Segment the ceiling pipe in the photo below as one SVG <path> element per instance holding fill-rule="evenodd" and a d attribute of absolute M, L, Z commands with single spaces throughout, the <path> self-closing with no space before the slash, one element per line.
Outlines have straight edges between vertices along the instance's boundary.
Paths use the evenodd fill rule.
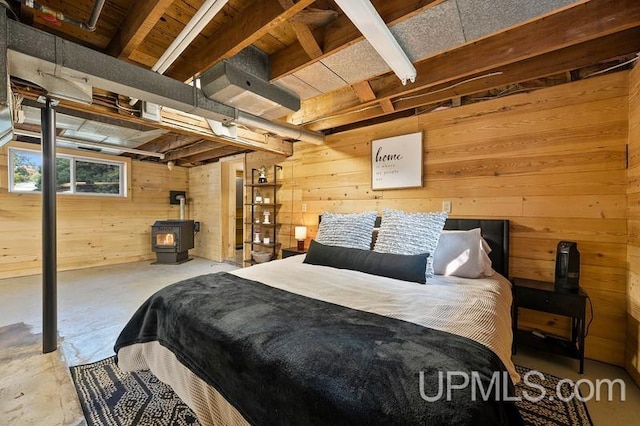
<path fill-rule="evenodd" d="M 325 143 L 325 138 L 323 134 L 307 130 L 301 127 L 271 121 L 237 109 L 237 114 L 234 123 L 244 125 L 266 130 L 281 136 L 298 141 L 302 141 L 318 145 Z"/>
<path fill-rule="evenodd" d="M 69 17 L 65 15 L 61 12 L 32 0 L 18 0 L 23 4 L 28 7 L 39 11 L 51 18 L 55 20 L 71 24 L 91 32 L 95 31 L 97 22 L 105 2 L 105 0 L 96 0 L 91 14 L 89 18 L 86 22 L 82 22 Z"/>

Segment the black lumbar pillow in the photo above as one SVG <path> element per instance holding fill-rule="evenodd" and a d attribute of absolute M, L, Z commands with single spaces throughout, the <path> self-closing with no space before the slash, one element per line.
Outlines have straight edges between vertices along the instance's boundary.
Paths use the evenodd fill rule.
<path fill-rule="evenodd" d="M 304 263 L 354 270 L 375 275 L 424 284 L 426 283 L 425 275 L 428 253 L 413 255 L 403 255 L 383 253 L 360 249 L 325 245 L 312 240 L 305 258 Z"/>

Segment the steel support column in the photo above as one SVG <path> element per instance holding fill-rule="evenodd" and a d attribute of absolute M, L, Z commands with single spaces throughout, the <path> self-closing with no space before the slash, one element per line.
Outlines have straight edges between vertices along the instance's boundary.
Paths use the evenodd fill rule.
<path fill-rule="evenodd" d="M 43 353 L 48 353 L 56 350 L 58 337 L 57 328 L 57 239 L 56 230 L 57 226 L 56 211 L 56 118 L 51 99 L 47 98 L 45 106 L 41 111 L 41 127 L 42 136 L 41 140 L 42 154 L 42 267 L 43 293 Z"/>

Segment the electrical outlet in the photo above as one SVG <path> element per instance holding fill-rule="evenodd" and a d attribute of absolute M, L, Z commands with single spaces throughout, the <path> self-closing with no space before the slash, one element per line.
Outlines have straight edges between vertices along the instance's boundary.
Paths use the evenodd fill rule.
<path fill-rule="evenodd" d="M 301 211 L 304 213 L 308 212 L 307 211 L 307 205 L 306 203 L 302 203 L 301 207 Z"/>
<path fill-rule="evenodd" d="M 450 200 L 446 200 L 442 202 L 442 211 L 447 213 L 451 213 L 452 207 L 451 201 Z"/>
<path fill-rule="evenodd" d="M 194 224 L 194 232 L 200 232 L 200 223 L 199 221 L 195 221 Z"/>

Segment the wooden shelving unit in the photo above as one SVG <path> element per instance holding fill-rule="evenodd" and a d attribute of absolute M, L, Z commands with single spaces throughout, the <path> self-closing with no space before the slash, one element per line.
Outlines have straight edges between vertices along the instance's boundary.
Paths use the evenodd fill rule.
<path fill-rule="evenodd" d="M 250 195 L 251 202 L 245 204 L 249 210 L 249 222 L 244 222 L 250 229 L 250 239 L 243 242 L 250 247 L 250 252 L 257 248 L 263 249 L 260 251 L 271 251 L 271 260 L 277 259 L 280 244 L 277 240 L 277 230 L 280 224 L 277 221 L 277 211 L 280 205 L 277 201 L 277 194 L 278 190 L 281 185 L 277 183 L 278 170 L 282 170 L 282 166 L 274 165 L 273 170 L 272 180 L 265 183 L 258 183 L 259 170 L 254 168 L 251 172 L 251 182 L 245 185 Z M 249 252 L 249 257 L 243 261 L 247 265 L 252 265 L 257 263 Z M 264 223 L 264 213 L 269 211 L 269 223 Z M 268 203 L 263 202 L 264 198 L 269 198 L 270 202 Z M 269 238 L 269 242 L 265 243 L 264 237 Z M 258 191 L 260 191 L 260 199 L 257 199 Z M 259 239 L 256 240 L 257 233 L 259 233 Z"/>

